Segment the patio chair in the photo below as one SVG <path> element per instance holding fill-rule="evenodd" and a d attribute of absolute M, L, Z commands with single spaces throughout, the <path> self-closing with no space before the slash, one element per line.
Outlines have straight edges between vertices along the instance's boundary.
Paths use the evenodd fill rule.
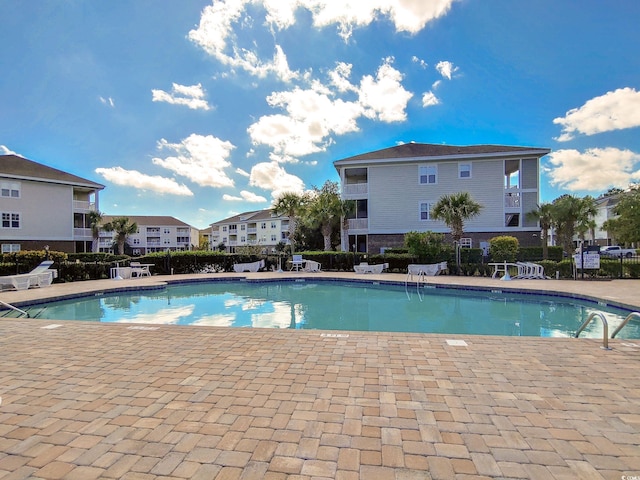
<path fill-rule="evenodd" d="M 368 274 L 366 273 L 378 274 L 382 273 L 383 270 L 388 268 L 389 264 L 387 263 L 374 265 L 370 265 L 366 262 L 362 262 L 358 265 L 354 265 L 354 271 L 359 274 Z"/>
<path fill-rule="evenodd" d="M 302 256 L 303 255 L 295 254 L 292 257 L 292 265 L 290 270 L 294 270 L 295 269 L 297 271 L 301 269 L 299 268 L 303 268 L 305 261 Z"/>
<path fill-rule="evenodd" d="M 149 265 L 145 264 L 146 265 L 143 265 L 139 262 L 130 262 L 131 273 L 131 277 L 151 276 Z"/>
<path fill-rule="evenodd" d="M 259 261 L 247 263 L 240 263 L 234 264 L 233 268 L 236 273 L 249 272 L 258 272 L 260 269 L 265 267 L 265 263 L 264 259 Z"/>

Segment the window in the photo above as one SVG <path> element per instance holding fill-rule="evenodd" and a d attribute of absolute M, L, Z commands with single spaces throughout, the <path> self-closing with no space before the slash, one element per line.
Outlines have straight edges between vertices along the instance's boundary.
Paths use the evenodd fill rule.
<path fill-rule="evenodd" d="M 273 229 L 277 228 L 276 226 L 276 222 L 271 222 L 271 228 Z"/>
<path fill-rule="evenodd" d="M 432 208 L 433 206 L 433 202 L 420 202 L 420 220 L 424 221 L 428 221 L 432 220 L 431 213 Z"/>
<path fill-rule="evenodd" d="M 271 242 L 276 242 L 277 240 L 277 236 L 274 234 L 272 234 L 271 237 Z"/>
<path fill-rule="evenodd" d="M 241 236 L 240 241 L 241 243 L 245 243 L 246 242 L 246 238 L 245 236 Z"/>
<path fill-rule="evenodd" d="M 472 248 L 472 238 L 464 237 L 466 238 L 461 238 L 459 243 L 460 247 L 465 248 Z"/>
<path fill-rule="evenodd" d="M 241 231 L 245 231 L 246 230 L 246 226 L 247 225 L 243 224 L 241 226 Z"/>
<path fill-rule="evenodd" d="M 11 213 L 3 212 L 1 216 L 1 224 L 2 228 L 13 228 L 17 229 L 20 228 L 20 213 Z"/>
<path fill-rule="evenodd" d="M 223 226 L 223 232 L 226 232 L 227 230 L 227 226 Z"/>
<path fill-rule="evenodd" d="M 20 244 L 2 244 L 1 249 L 1 253 L 12 253 L 17 252 L 21 250 L 21 248 Z"/>
<path fill-rule="evenodd" d="M 0 185 L 0 196 L 4 197 L 13 198 L 20 198 L 20 183 L 16 183 L 2 182 Z"/>
<path fill-rule="evenodd" d="M 168 228 L 164 228 L 164 234 L 169 235 L 167 234 L 171 234 L 171 230 Z"/>
<path fill-rule="evenodd" d="M 471 164 L 469 163 L 459 163 L 458 166 L 458 175 L 460 179 L 467 178 L 471 178 L 472 168 Z"/>
<path fill-rule="evenodd" d="M 437 184 L 437 165 L 430 165 L 426 166 L 419 166 L 419 184 Z"/>
<path fill-rule="evenodd" d="M 266 226 L 266 222 L 262 222 L 264 223 L 261 223 L 261 229 L 265 229 L 267 228 Z"/>
<path fill-rule="evenodd" d="M 139 238 L 133 238 L 133 244 L 136 245 L 140 245 L 141 242 Z"/>

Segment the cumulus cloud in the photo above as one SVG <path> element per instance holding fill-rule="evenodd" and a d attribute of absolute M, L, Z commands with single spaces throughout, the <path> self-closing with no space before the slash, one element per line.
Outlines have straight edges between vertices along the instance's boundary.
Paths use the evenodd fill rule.
<path fill-rule="evenodd" d="M 195 85 L 187 86 L 173 83 L 171 92 L 166 92 L 162 90 L 152 89 L 152 102 L 164 102 L 177 105 L 184 105 L 191 109 L 195 109 L 210 110 L 211 108 L 204 97 L 206 94 L 200 83 Z"/>
<path fill-rule="evenodd" d="M 448 61 L 441 61 L 436 64 L 436 69 L 440 74 L 444 78 L 451 80 L 454 73 L 458 71 L 458 67 L 455 67 L 452 62 Z"/>
<path fill-rule="evenodd" d="M 276 162 L 263 162 L 254 165 L 251 171 L 250 181 L 250 185 L 271 191 L 272 198 L 277 198 L 282 194 L 286 192 L 293 192 L 302 194 L 304 191 L 304 182 L 298 177 L 287 172 L 281 165 Z"/>
<path fill-rule="evenodd" d="M 289 68 L 286 56 L 279 45 L 275 44 L 273 58 L 265 60 L 261 59 L 254 45 L 242 46 L 236 31 L 240 28 L 251 28 L 255 25 L 267 25 L 272 33 L 276 30 L 285 30 L 296 23 L 296 10 L 303 9 L 311 13 L 313 25 L 319 29 L 336 25 L 338 34 L 347 42 L 351 36 L 354 28 L 367 26 L 382 17 L 390 19 L 398 32 L 417 33 L 430 22 L 446 14 L 456 0 L 378 0 L 365 2 L 358 0 L 214 0 L 212 5 L 206 6 L 202 12 L 199 25 L 188 33 L 189 39 L 223 64 L 233 69 L 242 69 L 261 78 L 272 73 L 286 82 L 300 77 L 300 73 Z M 262 7 L 264 12 L 264 21 L 253 21 L 246 8 L 249 4 Z"/>
<path fill-rule="evenodd" d="M 172 151 L 175 155 L 164 158 L 153 158 L 152 162 L 177 174 L 185 177 L 199 185 L 211 187 L 234 187 L 234 183 L 224 170 L 232 165 L 228 159 L 234 146 L 230 142 L 221 140 L 211 135 L 205 136 L 193 134 L 178 143 L 170 143 L 164 139 L 158 141 L 158 149 Z"/>
<path fill-rule="evenodd" d="M 552 123 L 562 125 L 562 134 L 555 139 L 562 142 L 573 139 L 576 133 L 590 135 L 610 131 L 636 127 L 640 126 L 640 92 L 628 87 L 608 92 L 601 96 L 590 99 L 582 106 L 568 111 L 564 117 L 555 118 Z"/>
<path fill-rule="evenodd" d="M 427 107 L 436 105 L 440 103 L 439 99 L 438 99 L 432 91 L 427 92 L 423 93 L 422 99 L 422 103 L 423 107 Z"/>
<path fill-rule="evenodd" d="M 108 181 L 121 186 L 128 186 L 144 190 L 165 194 L 183 196 L 193 196 L 193 192 L 186 186 L 182 184 L 178 184 L 174 179 L 158 176 L 153 176 L 142 173 L 136 170 L 127 170 L 119 166 L 108 168 L 96 168 L 95 172 L 104 178 Z"/>
<path fill-rule="evenodd" d="M 391 65 L 393 59 L 386 59 L 384 63 L 378 70 L 375 79 L 368 75 L 363 78 L 360 85 L 359 94 L 359 103 L 365 108 L 364 115 L 370 118 L 377 118 L 382 121 L 387 122 L 393 122 L 404 121 L 406 118 L 406 107 L 409 100 L 413 95 L 402 86 L 401 82 L 403 75 Z"/>
<path fill-rule="evenodd" d="M 573 149 L 558 150 L 549 154 L 550 167 L 546 167 L 545 171 L 549 175 L 551 184 L 572 191 L 601 191 L 613 187 L 626 188 L 629 184 L 640 180 L 640 155 L 629 150 L 622 150 L 610 147 L 589 149 L 583 152 Z"/>
<path fill-rule="evenodd" d="M 264 197 L 245 190 L 240 192 L 240 196 L 234 196 L 226 194 L 221 198 L 226 201 L 243 201 L 251 203 L 262 203 L 268 200 Z"/>

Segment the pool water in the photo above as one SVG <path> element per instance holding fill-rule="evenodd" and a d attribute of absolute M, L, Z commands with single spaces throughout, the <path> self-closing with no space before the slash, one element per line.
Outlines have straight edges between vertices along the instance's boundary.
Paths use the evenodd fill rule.
<path fill-rule="evenodd" d="M 34 306 L 29 309 L 32 317 L 53 320 L 74 320 L 152 324 L 196 325 L 227 327 L 279 328 L 488 335 L 562 337 L 572 336 L 591 312 L 603 312 L 609 324 L 610 334 L 629 312 L 587 301 L 527 294 L 510 294 L 497 291 L 470 291 L 442 288 L 417 288 L 415 283 L 411 286 L 353 282 L 329 282 L 295 281 L 275 282 L 217 281 L 169 285 L 161 290 L 120 292 L 116 294 L 103 294 Z M 619 338 L 640 338 L 640 323 L 632 321 L 618 334 Z M 580 336 L 602 338 L 602 325 L 597 317 Z"/>

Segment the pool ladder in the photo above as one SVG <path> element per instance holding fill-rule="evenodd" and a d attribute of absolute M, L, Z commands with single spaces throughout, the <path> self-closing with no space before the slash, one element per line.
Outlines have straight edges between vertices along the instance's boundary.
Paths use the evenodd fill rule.
<path fill-rule="evenodd" d="M 31 318 L 30 317 L 29 313 L 14 306 L 10 304 L 0 300 L 0 305 L 1 305 L 7 308 L 15 311 L 21 314 L 26 316 L 27 318 Z"/>
<path fill-rule="evenodd" d="M 420 291 L 420 287 L 421 283 L 426 284 L 427 282 L 425 273 L 421 270 L 417 273 L 416 288 L 416 292 L 421 303 L 424 300 Z M 413 274 L 410 272 L 408 272 L 405 282 L 405 291 L 408 299 L 410 300 L 409 290 L 409 282 L 413 280 Z"/>
<path fill-rule="evenodd" d="M 596 316 L 600 318 L 603 325 L 603 344 L 602 348 L 609 350 L 608 341 L 609 340 L 608 333 L 608 323 L 602 312 L 592 312 L 589 316 L 585 322 L 581 326 L 577 331 L 574 338 L 578 338 L 580 334 L 587 326 Z M 631 312 L 621 323 L 614 331 L 611 336 L 611 339 L 616 338 L 615 337 L 633 317 L 638 317 L 640 320 L 640 312 Z"/>

